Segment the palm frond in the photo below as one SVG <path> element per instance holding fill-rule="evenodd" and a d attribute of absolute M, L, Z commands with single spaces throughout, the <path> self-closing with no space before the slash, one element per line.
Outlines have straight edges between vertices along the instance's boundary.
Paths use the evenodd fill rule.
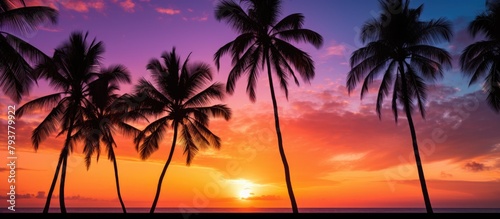
<path fill-rule="evenodd" d="M 360 98 L 363 99 L 366 93 L 368 93 L 369 89 L 369 87 L 373 82 L 376 77 L 378 77 L 381 72 L 385 72 L 385 74 L 393 74 L 393 72 L 384 71 L 384 69 L 389 70 L 387 67 L 388 66 L 387 62 L 382 62 L 378 63 L 371 63 L 372 65 L 371 64 L 372 69 L 368 71 L 366 75 L 365 74 L 363 84 L 362 86 Z"/>
<path fill-rule="evenodd" d="M 52 8 L 43 6 L 32 6 L 26 7 L 14 8 L 0 13 L 0 27 L 9 27 L 24 34 L 30 33 L 37 29 L 37 27 L 45 23 L 49 23 L 56 24 L 58 17 L 58 11 Z"/>
<path fill-rule="evenodd" d="M 279 22 L 274 25 L 272 31 L 275 32 L 279 32 L 285 30 L 298 29 L 302 28 L 302 27 L 304 23 L 304 17 L 302 13 L 293 13 L 280 20 Z"/>
<path fill-rule="evenodd" d="M 391 62 L 390 62 L 385 72 L 379 88 L 376 103 L 376 111 L 379 118 L 380 119 L 381 119 L 382 109 L 383 102 L 385 97 L 389 95 L 390 91 L 390 87 L 393 86 L 394 80 L 394 79 L 393 75 L 397 68 L 397 62 L 393 61 Z"/>
<path fill-rule="evenodd" d="M 315 71 L 314 62 L 310 55 L 296 47 L 285 41 L 279 39 L 275 39 L 274 47 L 279 51 L 280 51 L 281 55 L 286 58 L 294 69 L 296 69 L 299 74 L 306 83 L 310 82 L 310 81 L 315 75 Z"/>
<path fill-rule="evenodd" d="M 391 106 L 393 113 L 396 124 L 398 121 L 398 103 L 399 99 L 402 85 L 401 84 L 401 78 L 399 72 L 398 74 L 396 74 L 395 82 L 394 84 L 392 94 L 393 92 L 391 103 L 392 103 Z"/>
<path fill-rule="evenodd" d="M 283 64 L 281 62 L 282 60 L 280 56 L 278 55 L 271 49 L 270 61 L 268 57 L 268 62 L 269 62 L 273 63 L 269 66 L 273 66 L 274 71 L 279 80 L 281 90 L 285 93 L 285 97 L 288 101 L 288 75 L 291 74 L 282 68 Z M 292 73 L 293 75 L 293 70 Z"/>
<path fill-rule="evenodd" d="M 247 50 L 248 57 L 245 57 L 245 59 L 249 59 L 245 62 L 249 64 L 243 69 L 244 72 L 245 70 L 248 76 L 246 90 L 247 94 L 249 95 L 250 101 L 255 102 L 256 100 L 256 89 L 258 77 L 260 73 L 259 62 L 265 63 L 264 62 L 266 58 L 262 56 L 261 48 L 258 48 L 254 50 Z M 238 66 L 236 65 L 235 65 L 228 78 L 228 84 L 230 79 L 232 80 L 233 70 Z"/>
<path fill-rule="evenodd" d="M 225 94 L 224 91 L 224 85 L 220 83 L 216 82 L 205 89 L 197 93 L 192 97 L 187 100 L 184 104 L 184 105 L 189 106 L 201 106 L 207 104 L 209 101 L 214 99 L 219 100 L 223 100 Z"/>
<path fill-rule="evenodd" d="M 22 97 L 29 94 L 30 87 L 34 84 L 34 80 L 32 72 L 32 68 L 30 65 L 16 49 L 10 43 L 8 39 L 1 34 L 0 35 L 0 86 L 2 87 L 2 91 L 12 100 L 17 103 L 21 102 Z"/>
<path fill-rule="evenodd" d="M 463 51 L 460 57 L 460 61 L 462 72 L 466 75 L 470 77 L 470 81 L 469 85 L 474 83 L 485 74 L 490 67 L 492 63 L 496 62 L 497 59 L 495 54 L 497 53 L 495 49 L 496 47 L 496 42 L 492 41 L 480 41 L 472 44 L 466 47 Z"/>
<path fill-rule="evenodd" d="M 64 110 L 64 104 L 58 104 L 57 106 L 52 109 L 49 113 L 35 129 L 33 130 L 31 139 L 35 152 L 38 148 L 40 143 L 57 130 L 57 126 L 59 123 Z"/>
<path fill-rule="evenodd" d="M 253 31 L 257 31 L 259 26 L 257 22 L 252 18 L 248 15 L 246 13 L 239 5 L 232 1 L 223 0 L 216 5 L 215 12 L 215 18 L 219 21 L 224 20 L 236 30 L 240 33 L 243 33 Z"/>
<path fill-rule="evenodd" d="M 220 149 L 221 145 L 221 138 L 214 134 L 205 124 L 199 123 L 199 122 L 195 120 L 196 121 L 190 121 L 190 129 L 191 133 L 195 133 L 195 138 L 197 141 L 195 142 L 202 142 L 205 144 L 199 144 L 204 148 L 209 146 L 213 146 L 216 149 Z"/>
<path fill-rule="evenodd" d="M 24 104 L 16 110 L 16 116 L 20 118 L 26 113 L 32 112 L 32 111 L 40 109 L 45 109 L 56 106 L 61 99 L 61 93 L 55 93 L 32 100 Z"/>
<path fill-rule="evenodd" d="M 361 81 L 364 77 L 375 69 L 376 70 L 378 69 L 390 60 L 390 54 L 385 53 L 381 51 L 381 52 L 366 57 L 358 62 L 354 61 L 358 59 L 358 56 L 366 56 L 360 54 L 367 50 L 364 49 L 360 49 L 353 52 L 351 56 L 351 69 L 347 75 L 347 87 L 349 93 L 353 91 L 357 85 L 357 83 Z"/>
<path fill-rule="evenodd" d="M 171 103 L 172 103 L 171 97 L 166 96 L 160 91 L 152 84 L 148 81 L 143 78 L 138 81 L 134 88 L 135 99 L 138 99 L 140 95 L 146 98 L 141 98 L 141 100 L 137 103 L 143 106 L 149 102 L 147 101 L 154 101 L 154 103 L 163 103 L 159 106 L 167 105 Z"/>
<path fill-rule="evenodd" d="M 205 114 L 208 114 L 215 118 L 223 117 L 225 120 L 229 120 L 231 118 L 232 114 L 232 110 L 224 104 L 216 104 L 216 105 L 204 107 L 198 107 L 194 108 L 194 110 L 199 111 Z"/>
<path fill-rule="evenodd" d="M 187 75 L 188 75 L 185 80 L 185 84 L 181 85 L 184 89 L 185 96 L 183 96 L 183 99 L 188 99 L 192 97 L 198 93 L 201 90 L 213 79 L 213 73 L 209 65 L 204 63 L 197 63 L 189 66 L 183 67 Z"/>
<path fill-rule="evenodd" d="M 485 79 L 484 87 L 487 93 L 488 94 L 486 99 L 488 104 L 496 113 L 500 113 L 500 75 L 499 71 L 500 67 L 500 64 L 495 62 L 496 63 L 493 63 Z"/>
<path fill-rule="evenodd" d="M 182 144 L 184 148 L 183 154 L 186 155 L 186 165 L 190 165 L 194 157 L 197 153 L 199 151 L 198 147 L 197 147 L 189 129 L 185 125 L 181 125 L 181 130 L 180 132 L 181 134 L 179 139 Z"/>
<path fill-rule="evenodd" d="M 408 76 L 408 87 L 410 91 L 411 96 L 408 98 L 413 98 L 413 97 L 417 100 L 417 104 L 422 117 L 423 118 L 425 118 L 425 104 L 427 97 L 427 92 L 426 94 L 427 87 L 423 78 L 420 77 L 408 63 L 407 66 L 407 71 L 406 75 Z"/>
<path fill-rule="evenodd" d="M 447 20 L 443 18 L 438 18 L 440 19 L 432 20 L 427 22 L 423 22 L 421 27 L 419 31 L 420 33 L 416 35 L 418 37 L 417 42 L 425 44 L 437 44 L 450 41 L 453 35 L 451 28 L 451 23 Z"/>
<path fill-rule="evenodd" d="M 166 133 L 169 126 L 167 122 L 170 117 L 163 117 L 151 123 L 142 130 L 133 141 L 136 143 L 136 148 L 140 155 L 141 159 L 147 159 L 152 153 L 158 149 L 159 143 L 164 137 Z"/>
<path fill-rule="evenodd" d="M 233 67 L 230 72 L 227 80 L 226 87 L 226 91 L 230 94 L 234 93 L 235 86 L 237 81 L 241 76 L 243 74 L 245 74 L 245 69 L 246 71 L 249 65 L 250 67 L 250 63 L 255 62 L 254 60 L 257 58 L 259 59 L 261 58 L 258 47 L 250 47 L 234 64 L 233 62 Z"/>
<path fill-rule="evenodd" d="M 315 48 L 319 49 L 323 44 L 323 37 L 319 34 L 316 32 L 309 29 L 293 29 L 289 30 L 283 30 L 274 34 L 279 38 L 288 41 L 292 40 L 299 43 L 308 43 L 312 44 Z"/>

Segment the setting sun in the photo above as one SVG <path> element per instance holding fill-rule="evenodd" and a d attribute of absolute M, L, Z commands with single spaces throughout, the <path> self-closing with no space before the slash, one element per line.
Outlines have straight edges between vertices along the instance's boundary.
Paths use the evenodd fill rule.
<path fill-rule="evenodd" d="M 239 192 L 239 198 L 242 199 L 248 199 L 252 194 L 251 190 L 249 188 L 245 188 Z"/>

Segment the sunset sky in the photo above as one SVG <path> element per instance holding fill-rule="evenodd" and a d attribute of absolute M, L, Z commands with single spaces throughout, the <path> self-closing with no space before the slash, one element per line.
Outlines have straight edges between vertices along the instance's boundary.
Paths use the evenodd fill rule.
<path fill-rule="evenodd" d="M 375 95 L 378 87 L 374 85 L 367 97 L 360 101 L 359 88 L 349 95 L 345 86 L 350 53 L 363 45 L 359 41 L 359 30 L 365 21 L 377 15 L 380 10 L 377 0 L 283 0 L 282 16 L 299 12 L 305 16 L 304 27 L 316 31 L 324 37 L 324 45 L 319 49 L 303 44 L 295 45 L 310 54 L 315 62 L 316 76 L 310 83 L 291 84 L 288 101 L 281 90 L 277 92 L 281 126 L 285 149 L 291 171 L 292 183 L 299 208 L 322 207 L 328 208 L 345 207 L 365 208 L 372 207 L 425 207 L 414 160 L 409 129 L 404 115 L 396 125 L 388 101 L 379 120 L 375 112 Z M 410 5 L 414 8 L 424 3 L 422 20 L 444 17 L 452 23 L 454 35 L 450 44 L 439 45 L 451 52 L 454 59 L 453 68 L 447 70 L 443 79 L 430 85 L 426 119 L 415 113 L 414 120 L 431 201 L 434 208 L 500 208 L 500 117 L 486 103 L 480 84 L 468 85 L 469 80 L 461 74 L 457 61 L 461 51 L 474 40 L 466 30 L 468 23 L 486 7 L 483 0 L 456 1 L 452 0 L 413 0 Z M 213 61 L 213 56 L 217 49 L 237 36 L 230 26 L 215 19 L 214 10 L 217 0 L 27 0 L 28 5 L 47 5 L 60 10 L 59 22 L 55 25 L 46 24 L 36 32 L 22 38 L 49 55 L 74 31 L 88 31 L 90 39 L 102 41 L 105 46 L 103 65 L 124 64 L 132 74 L 132 85 L 122 85 L 121 93 L 127 93 L 138 80 L 149 75 L 146 66 L 148 61 L 175 47 L 182 60 L 191 52 L 190 61 L 210 63 L 216 76 L 213 80 L 225 83 L 231 66 L 229 57 L 225 55 L 218 72 Z M 203 150 L 195 157 L 191 166 L 186 166 L 181 147 L 177 149 L 164 181 L 158 207 L 191 208 L 230 207 L 290 207 L 273 121 L 273 113 L 267 78 L 261 77 L 257 86 L 257 101 L 252 103 L 245 92 L 246 82 L 243 76 L 233 95 L 228 95 L 224 101 L 234 112 L 231 120 L 211 120 L 209 128 L 223 140 L 221 150 Z M 16 121 L 17 170 L 16 179 L 17 208 L 28 207 L 43 208 L 64 138 L 55 136 L 44 141 L 36 153 L 30 142 L 31 132 L 45 116 L 45 111 L 24 116 Z M 167 158 L 171 143 L 171 135 L 167 136 L 159 149 L 148 160 L 141 160 L 129 136 L 117 135 L 117 153 L 122 195 L 126 207 L 150 207 L 161 170 Z M 82 154 L 83 148 L 80 144 L 68 159 L 66 186 L 66 207 L 120 207 L 116 192 L 112 163 L 103 156 L 87 170 Z M 2 133 L 7 133 L 7 106 L 15 104 L 3 94 L 0 99 Z M 34 99 L 54 91 L 42 80 L 25 100 Z M 0 197 L 6 200 L 8 168 L 4 164 L 0 168 Z M 0 149 L 3 163 L 7 164 L 7 146 L 3 145 Z M 58 207 L 59 201 L 54 196 L 51 206 Z M 0 141 L 7 142 L 7 134 L 1 134 Z M 7 208 L 8 203 L 2 201 L 2 208 Z M 53 194 L 58 196 L 58 187 Z"/>

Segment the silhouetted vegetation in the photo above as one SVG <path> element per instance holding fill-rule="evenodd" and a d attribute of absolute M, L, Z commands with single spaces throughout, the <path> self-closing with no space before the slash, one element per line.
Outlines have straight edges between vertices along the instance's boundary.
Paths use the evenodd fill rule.
<path fill-rule="evenodd" d="M 142 159 L 147 159 L 152 153 L 158 149 L 161 142 L 165 137 L 169 128 L 173 129 L 173 137 L 169 155 L 160 175 L 156 193 L 150 212 L 154 213 L 159 197 L 164 176 L 171 161 L 177 142 L 184 147 L 183 151 L 186 156 L 186 164 L 190 165 L 199 150 L 210 146 L 219 149 L 221 145 L 221 140 L 218 136 L 211 132 L 208 126 L 211 117 L 229 120 L 231 116 L 231 110 L 224 104 L 207 105 L 213 100 L 223 100 L 224 96 L 223 84 L 217 82 L 209 84 L 214 77 L 209 65 L 202 63 L 189 64 L 189 56 L 182 64 L 174 48 L 169 52 L 164 52 L 161 56 L 162 61 L 153 58 L 146 67 L 151 73 L 154 84 L 143 78 L 139 80 L 130 99 L 141 99 L 134 110 L 142 115 L 159 117 L 158 119 L 149 123 L 138 135 L 135 139 L 136 147 Z"/>
<path fill-rule="evenodd" d="M 4 93 L 14 102 L 19 103 L 24 95 L 28 95 L 30 89 L 39 76 L 33 72 L 32 64 L 36 64 L 49 58 L 45 54 L 32 45 L 22 39 L 14 34 L 7 31 L 12 30 L 24 35 L 33 33 L 41 25 L 47 22 L 56 24 L 58 16 L 58 11 L 52 8 L 43 6 L 33 6 L 27 7 L 22 0 L 18 1 L 8 0 L 0 0 L 0 85 Z"/>
<path fill-rule="evenodd" d="M 117 145 L 113 137 L 116 130 L 120 130 L 125 135 L 137 136 L 139 130 L 125 122 L 127 118 L 125 114 L 129 113 L 121 109 L 127 109 L 119 106 L 125 102 L 114 92 L 120 89 L 120 83 L 131 83 L 130 74 L 126 67 L 122 65 L 115 65 L 102 69 L 96 80 L 90 82 L 88 86 L 89 98 L 84 111 L 85 120 L 79 124 L 75 124 L 78 130 L 73 136 L 75 142 L 80 141 L 84 141 L 84 147 L 83 151 L 85 155 L 85 159 L 87 170 L 90 166 L 92 157 L 96 153 L 98 162 L 102 148 L 100 143 L 104 144 L 107 154 L 108 159 L 113 162 L 115 181 L 119 201 L 124 213 L 126 213 L 126 208 L 121 195 L 119 181 L 117 164 L 114 149 Z"/>
<path fill-rule="evenodd" d="M 86 107 L 93 102 L 90 98 L 90 84 L 99 77 L 100 67 L 100 61 L 104 52 L 103 43 L 94 41 L 87 42 L 88 33 L 73 32 L 67 41 L 63 42 L 60 46 L 56 48 L 51 59 L 47 59 L 36 67 L 34 71 L 44 79 L 48 80 L 50 84 L 56 92 L 30 101 L 26 103 L 18 109 L 16 113 L 18 117 L 35 110 L 44 109 L 50 111 L 44 119 L 33 131 L 31 139 L 34 148 L 37 150 L 39 146 L 46 138 L 55 133 L 58 135 L 66 134 L 65 142 L 61 151 L 56 169 L 43 212 L 47 213 L 49 209 L 52 196 L 59 173 L 61 170 L 61 177 L 59 195 L 60 207 L 62 213 L 66 213 L 66 208 L 64 198 L 64 192 L 67 162 L 67 158 L 73 150 L 75 143 L 74 133 L 79 131 L 78 124 L 83 124 L 86 120 Z"/>
<path fill-rule="evenodd" d="M 360 37 L 365 46 L 353 52 L 350 59 L 351 69 L 347 77 L 347 87 L 350 94 L 355 89 L 359 82 L 363 81 L 361 92 L 361 99 L 368 91 L 369 87 L 377 77 L 382 76 L 382 80 L 378 92 L 376 104 L 377 115 L 381 116 L 383 100 L 392 92 L 391 101 L 393 114 L 396 122 L 398 121 L 398 114 L 400 104 L 405 113 L 410 129 L 417 168 L 425 204 L 428 214 L 433 212 L 427 188 L 419 152 L 417 138 L 412 117 L 415 107 L 419 109 L 421 115 L 425 118 L 426 84 L 426 80 L 433 81 L 441 77 L 443 73 L 443 67 L 451 67 L 451 57 L 446 50 L 432 46 L 434 42 L 449 41 L 452 36 L 450 23 L 444 19 L 425 21 L 419 19 L 423 9 L 423 4 L 414 9 L 409 8 L 410 1 L 397 1 L 385 0 L 380 2 L 382 12 L 379 18 L 367 21 L 362 28 Z"/>
<path fill-rule="evenodd" d="M 480 79 L 484 78 L 484 82 L 483 86 L 487 93 L 487 102 L 495 112 L 500 113 L 500 55 L 499 51 L 500 45 L 500 1 L 496 0 L 486 0 L 486 10 L 475 18 L 469 25 L 468 29 L 471 35 L 475 37 L 480 34 L 484 35 L 486 39 L 474 43 L 466 47 L 460 57 L 461 68 L 463 73 L 471 79 L 469 85 L 479 82 Z"/>
<path fill-rule="evenodd" d="M 246 90 L 252 102 L 256 100 L 255 86 L 259 75 L 266 65 L 274 113 L 276 131 L 280 155 L 283 163 L 287 187 L 292 207 L 294 213 L 299 213 L 293 190 L 289 168 L 284 149 L 281 131 L 279 123 L 278 107 L 273 82 L 273 70 L 280 83 L 280 87 L 288 99 L 288 80 L 292 78 L 298 87 L 299 81 L 295 73 L 299 74 L 305 82 L 309 82 L 315 75 L 314 62 L 309 55 L 291 44 L 291 42 L 302 42 L 309 43 L 318 48 L 322 45 L 323 39 L 321 35 L 311 30 L 303 28 L 304 16 L 299 13 L 291 14 L 279 21 L 277 17 L 281 15 L 281 0 L 244 0 L 240 5 L 232 1 L 222 1 L 217 4 L 215 12 L 216 19 L 226 21 L 239 35 L 232 41 L 223 46 L 215 53 L 214 57 L 217 67 L 220 68 L 219 59 L 228 52 L 232 58 L 233 67 L 229 74 L 226 87 L 226 91 L 233 94 L 236 82 L 242 75 L 247 74 L 247 85 Z M 242 6 L 248 6 L 246 12 Z"/>

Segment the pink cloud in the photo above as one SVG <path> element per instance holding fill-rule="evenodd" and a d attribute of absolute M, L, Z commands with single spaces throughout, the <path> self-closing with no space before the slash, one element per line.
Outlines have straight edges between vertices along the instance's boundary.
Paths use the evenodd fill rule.
<path fill-rule="evenodd" d="M 160 8 L 156 8 L 156 11 L 160 13 L 165 14 L 171 15 L 180 14 L 181 12 L 181 11 L 176 9 L 170 8 L 164 8 L 158 7 Z"/>
<path fill-rule="evenodd" d="M 346 50 L 347 49 L 345 45 L 339 44 L 335 44 L 326 48 L 326 56 L 343 56 L 345 54 Z"/>
<path fill-rule="evenodd" d="M 76 0 L 72 0 L 68 1 L 63 1 L 59 3 L 66 9 L 73 10 L 79 12 L 87 12 L 91 9 L 100 10 L 104 9 L 105 4 L 103 0 L 87 1 Z"/>
<path fill-rule="evenodd" d="M 132 0 L 127 0 L 123 1 L 119 3 L 122 8 L 127 12 L 132 12 L 130 13 L 134 12 L 134 9 L 136 5 L 135 4 Z"/>

